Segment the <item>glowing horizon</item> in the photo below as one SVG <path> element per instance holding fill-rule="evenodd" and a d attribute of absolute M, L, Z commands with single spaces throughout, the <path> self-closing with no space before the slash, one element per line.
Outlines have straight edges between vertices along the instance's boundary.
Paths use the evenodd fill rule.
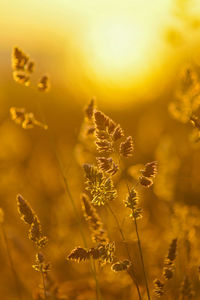
<path fill-rule="evenodd" d="M 41 58 L 40 66 L 47 64 L 49 72 L 59 74 L 59 78 L 56 74 L 54 79 L 60 82 L 75 95 L 83 94 L 92 95 L 109 93 L 111 89 L 113 99 L 121 93 L 130 94 L 134 89 L 134 93 L 149 93 L 149 89 L 155 91 L 155 81 L 163 75 L 163 68 L 170 68 L 181 56 L 181 47 L 174 50 L 166 41 L 165 31 L 171 26 L 173 30 L 174 23 L 173 6 L 171 0 L 157 0 L 153 3 L 145 0 L 130 1 L 98 0 L 94 1 L 84 0 L 75 1 L 65 0 L 49 1 L 45 0 L 42 2 L 38 0 L 32 1 L 21 0 L 18 6 L 14 0 L 8 1 L 2 0 L 0 6 L 2 15 L 1 22 L 4 29 L 1 34 L 4 45 L 10 50 L 15 44 L 24 48 L 28 52 Z M 60 60 L 60 65 L 56 71 L 56 60 Z M 45 60 L 47 55 L 51 56 L 49 60 Z M 171 38 L 176 38 L 172 31 Z"/>

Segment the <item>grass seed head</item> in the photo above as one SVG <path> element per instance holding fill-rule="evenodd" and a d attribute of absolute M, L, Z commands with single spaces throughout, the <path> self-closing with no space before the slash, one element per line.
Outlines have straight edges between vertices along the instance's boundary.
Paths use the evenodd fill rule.
<path fill-rule="evenodd" d="M 38 90 L 42 92 L 48 92 L 50 88 L 50 80 L 48 76 L 45 75 L 41 77 L 38 83 Z"/>
<path fill-rule="evenodd" d="M 90 257 L 90 255 L 87 249 L 80 247 L 76 247 L 76 248 L 71 251 L 71 252 L 67 257 L 68 260 L 74 260 L 78 262 L 84 261 L 89 259 Z"/>
<path fill-rule="evenodd" d="M 155 279 L 154 282 L 154 294 L 158 297 L 160 297 L 164 295 L 164 283 L 159 280 L 160 279 Z"/>
<path fill-rule="evenodd" d="M 102 171 L 112 175 L 116 174 L 117 170 L 118 172 L 119 167 L 115 163 L 111 157 L 108 158 L 104 157 L 97 157 L 97 162 L 100 170 L 102 170 Z"/>
<path fill-rule="evenodd" d="M 124 135 L 123 131 L 120 125 L 118 124 L 115 128 L 113 133 L 112 136 L 112 137 L 115 142 L 123 137 Z"/>
<path fill-rule="evenodd" d="M 122 156 L 127 157 L 131 157 L 134 149 L 133 144 L 133 140 L 131 136 L 130 136 L 126 138 L 125 142 L 122 142 L 120 145 L 119 151 Z"/>
<path fill-rule="evenodd" d="M 88 120 L 92 120 L 94 115 L 95 102 L 94 99 L 91 99 L 91 100 L 87 106 L 85 108 L 84 113 L 85 111 L 85 116 Z"/>
<path fill-rule="evenodd" d="M 152 178 L 156 176 L 157 172 L 157 163 L 158 165 L 157 161 L 152 161 L 154 162 L 150 162 L 146 164 L 145 165 L 143 170 L 141 170 L 142 175 L 148 178 Z"/>
<path fill-rule="evenodd" d="M 125 260 L 123 261 L 119 261 L 113 264 L 111 268 L 114 272 L 116 272 L 127 271 L 131 265 L 131 262 L 129 260 Z"/>
<path fill-rule="evenodd" d="M 152 185 L 153 185 L 153 183 L 152 179 L 148 178 L 144 176 L 140 176 L 139 179 L 140 184 L 145 187 L 148 188 Z"/>
<path fill-rule="evenodd" d="M 86 182 L 86 190 L 89 191 L 92 197 L 92 203 L 95 205 L 103 205 L 110 201 L 114 200 L 116 198 L 117 194 L 112 181 L 110 177 L 106 177 L 96 166 L 88 164 L 84 164 L 83 167 L 85 172 Z"/>
<path fill-rule="evenodd" d="M 35 63 L 32 61 L 31 60 L 28 64 L 26 69 L 29 74 L 32 74 L 34 72 L 35 68 Z"/>
<path fill-rule="evenodd" d="M 92 204 L 89 198 L 84 194 L 82 194 L 82 207 L 86 221 L 88 222 L 91 233 L 92 241 L 96 243 L 100 243 L 100 244 L 108 242 L 108 239 L 107 234 L 103 228 L 103 225 L 97 212 L 95 208 Z"/>
<path fill-rule="evenodd" d="M 18 71 L 22 71 L 24 70 L 29 59 L 29 58 L 20 48 L 16 47 L 13 48 L 12 57 L 12 66 L 13 70 Z"/>
<path fill-rule="evenodd" d="M 30 84 L 30 76 L 25 74 L 26 73 L 19 72 L 21 73 L 17 72 L 13 72 L 13 78 L 15 82 L 16 80 L 16 82 L 25 86 L 29 86 Z"/>
<path fill-rule="evenodd" d="M 27 200 L 23 198 L 19 193 L 17 196 L 17 203 L 18 211 L 22 220 L 26 223 L 30 225 L 33 223 L 35 214 Z"/>

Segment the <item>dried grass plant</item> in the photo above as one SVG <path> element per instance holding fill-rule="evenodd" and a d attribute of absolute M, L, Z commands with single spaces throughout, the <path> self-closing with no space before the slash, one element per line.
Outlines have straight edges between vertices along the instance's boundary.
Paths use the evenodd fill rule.
<path fill-rule="evenodd" d="M 11 125 L 24 135 L 31 136 L 31 131 L 36 132 L 47 140 L 48 149 L 53 158 L 49 169 L 45 167 L 42 181 L 42 165 L 47 158 L 42 157 L 34 166 L 40 182 L 31 175 L 28 188 L 18 184 L 17 205 L 18 214 L 27 227 L 29 242 L 20 231 L 20 222 L 16 227 L 15 211 L 4 203 L 0 212 L 0 224 L 4 246 L 14 284 L 8 286 L 13 290 L 5 300 L 11 295 L 18 299 L 53 300 L 126 300 L 130 299 L 151 300 L 158 298 L 165 300 L 175 300 L 200 299 L 199 276 L 200 261 L 199 257 L 200 211 L 198 203 L 190 204 L 187 200 L 190 196 L 188 182 L 192 185 L 191 193 L 198 194 L 198 169 L 194 164 L 199 161 L 198 147 L 200 127 L 199 107 L 200 103 L 199 72 L 198 66 L 189 65 L 185 67 L 178 78 L 173 100 L 168 101 L 169 113 L 174 119 L 177 136 L 175 130 L 157 141 L 155 152 L 147 156 L 138 142 L 137 130 L 133 130 L 133 126 L 122 126 L 125 121 L 116 122 L 97 107 L 97 101 L 93 98 L 84 109 L 84 118 L 79 131 L 76 129 L 74 140 L 67 153 L 71 168 L 67 169 L 49 122 L 41 100 L 35 102 L 35 109 L 27 102 L 26 107 L 11 105 L 10 110 Z M 12 54 L 12 72 L 15 83 L 26 89 L 33 90 L 41 96 L 51 91 L 51 84 L 49 75 L 36 75 L 40 78 L 36 82 L 34 76 L 37 65 L 33 59 L 18 47 L 14 47 Z M 26 179 L 22 170 L 31 167 L 26 160 L 20 163 L 20 175 L 19 180 Z M 175 141 L 180 132 L 183 138 L 182 130 L 188 134 L 188 144 Z M 194 154 L 194 160 L 192 168 L 184 157 Z M 147 122 L 141 125 L 145 130 L 152 125 Z M 36 274 L 40 273 L 41 277 L 39 285 Z M 32 205 L 21 195 L 27 195 Z M 195 129 L 191 136 L 190 124 Z M 6 223 L 4 219 L 4 208 L 6 208 Z M 34 262 L 30 263 L 30 256 L 34 256 Z M 28 279 L 25 272 L 32 274 Z M 187 173 L 191 172 L 191 182 Z M 53 187 L 55 183 L 55 191 L 52 195 Z M 39 212 L 37 214 L 32 206 Z M 42 202 L 43 197 L 47 202 Z M 51 180 L 51 168 L 53 175 Z"/>

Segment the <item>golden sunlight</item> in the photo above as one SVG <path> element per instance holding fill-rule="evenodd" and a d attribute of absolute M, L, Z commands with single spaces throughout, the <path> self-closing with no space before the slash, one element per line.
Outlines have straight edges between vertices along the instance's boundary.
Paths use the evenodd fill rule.
<path fill-rule="evenodd" d="M 55 75 L 55 79 L 70 89 L 72 93 L 79 97 L 80 93 L 85 95 L 94 94 L 103 98 L 105 94 L 110 94 L 109 88 L 115 89 L 114 97 L 116 101 L 116 94 L 123 93 L 130 94 L 130 89 L 141 91 L 140 87 L 145 82 L 145 90 L 152 86 L 152 82 L 159 74 L 166 56 L 163 38 L 163 33 L 168 23 L 170 16 L 171 0 L 155 0 L 154 2 L 143 0 L 130 1 L 98 0 L 94 1 L 86 0 L 72 1 L 66 0 L 48 1 L 48 6 L 46 1 L 42 2 L 38 0 L 31 1 L 31 6 L 24 0 L 22 6 L 16 6 L 12 0 L 12 5 L 4 0 L 1 4 L 3 26 L 6 28 L 3 38 L 8 42 L 11 36 L 14 43 L 24 45 L 28 50 L 31 43 L 36 55 L 41 55 L 42 62 L 48 53 L 42 53 L 47 44 L 50 50 L 48 55 L 52 56 L 51 63 L 55 73 L 55 65 L 59 65 L 58 60 L 62 58 L 62 62 L 58 69 L 59 77 Z M 14 33 L 13 26 L 9 26 L 11 20 L 15 27 Z M 24 18 L 18 18 L 21 14 Z"/>
<path fill-rule="evenodd" d="M 158 0 L 153 4 L 143 0 L 133 2 L 127 1 L 126 5 L 119 3 L 115 6 L 110 6 L 103 0 L 100 13 L 96 10 L 90 9 L 90 13 L 85 9 L 82 16 L 86 23 L 84 33 L 81 38 L 83 47 L 82 52 L 83 61 L 86 61 L 85 68 L 89 74 L 93 74 L 93 82 L 103 84 L 105 88 L 106 85 L 124 88 L 129 88 L 135 84 L 147 79 L 150 84 L 149 75 L 154 68 L 153 77 L 161 66 L 161 62 L 164 55 L 164 49 L 163 32 L 169 19 L 171 4 L 169 0 L 162 1 L 162 5 Z M 95 14 L 91 17 L 91 11 Z"/>
<path fill-rule="evenodd" d="M 200 0 L 11 0 L 0 0 L 0 23 L 2 29 L 0 35 L 0 172 L 0 300 L 184 300 L 200 300 L 200 80 Z"/>
<path fill-rule="evenodd" d="M 96 25 L 90 34 L 92 51 L 93 51 L 94 58 L 100 66 L 110 73 L 117 72 L 122 72 L 131 68 L 139 67 L 144 56 L 146 52 L 146 47 L 148 35 L 146 31 L 137 24 L 134 24 L 133 20 L 128 20 L 125 18 L 119 18 L 115 17 L 106 19 L 103 24 L 100 22 L 96 24 Z"/>

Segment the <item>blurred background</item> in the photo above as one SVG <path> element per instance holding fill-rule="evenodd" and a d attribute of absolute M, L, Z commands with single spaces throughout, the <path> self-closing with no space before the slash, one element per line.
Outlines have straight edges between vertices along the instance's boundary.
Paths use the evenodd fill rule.
<path fill-rule="evenodd" d="M 85 265 L 74 265 L 63 260 L 70 250 L 81 243 L 80 235 L 70 202 L 66 196 L 57 158 L 61 161 L 80 214 L 80 195 L 84 186 L 82 170 L 80 166 L 84 159 L 80 159 L 80 131 L 83 119 L 83 107 L 95 96 L 98 107 L 123 127 L 127 135 L 132 135 L 135 143 L 135 154 L 129 165 L 126 166 L 126 177 L 134 177 L 134 165 L 158 159 L 160 167 L 157 180 L 152 191 L 143 192 L 142 203 L 146 212 L 142 226 L 144 233 L 144 251 L 153 254 L 157 253 L 148 266 L 149 271 L 154 263 L 159 263 L 152 271 L 152 282 L 159 272 L 171 237 L 179 231 L 171 219 L 171 202 L 175 205 L 183 223 L 188 213 L 189 226 L 185 229 L 191 242 L 197 243 L 197 236 L 199 229 L 195 227 L 199 216 L 200 177 L 199 173 L 200 163 L 199 142 L 191 143 L 192 126 L 176 119 L 169 113 L 169 104 L 175 100 L 180 71 L 185 64 L 194 65 L 199 77 L 200 51 L 200 2 L 196 0 L 153 0 L 92 0 L 42 0 L 0 0 L 0 69 L 0 168 L 1 172 L 0 189 L 0 206 L 4 209 L 7 232 L 25 298 L 31 299 L 32 288 L 38 284 L 38 276 L 31 267 L 35 252 L 30 241 L 26 240 L 27 228 L 19 219 L 16 207 L 16 194 L 21 193 L 28 199 L 40 217 L 41 222 L 50 241 L 48 255 L 53 263 L 56 277 L 65 291 L 74 297 L 69 299 L 93 299 L 94 284 L 87 280 L 87 297 L 73 294 L 78 287 L 84 290 L 86 269 Z M 15 82 L 12 77 L 11 58 L 13 46 L 18 46 L 34 60 L 36 68 L 31 80 L 31 85 L 26 87 Z M 25 130 L 11 120 L 9 110 L 13 107 L 24 107 L 49 126 L 48 132 L 39 127 L 29 130 Z M 5 256 L 5 249 L 0 247 L 1 276 L 0 295 L 4 295 L 4 299 L 15 299 L 15 292 L 8 283 L 11 276 Z M 131 285 L 127 278 L 120 277 L 123 288 L 119 293 L 117 284 L 110 290 L 110 283 L 116 281 L 110 276 L 104 284 L 104 299 L 129 299 L 128 289 Z M 51 88 L 49 93 L 40 93 L 37 89 L 38 78 L 46 74 L 50 77 Z M 119 240 L 116 228 L 110 218 L 105 226 L 109 228 L 112 236 Z M 159 239 L 162 233 L 163 241 L 161 251 Z M 127 226 L 127 232 L 131 238 L 133 234 Z M 137 251 L 133 246 L 133 253 L 137 259 Z M 107 216 L 105 211 L 101 211 L 102 217 Z M 181 214 L 179 205 L 185 209 Z M 30 278 L 26 277 L 26 272 L 31 274 Z M 200 260 L 196 253 L 195 259 Z M 116 209 L 122 209 L 117 204 Z"/>
<path fill-rule="evenodd" d="M 174 1 L 167 0 L 150 2 L 145 0 L 139 1 L 98 1 L 80 0 L 76 1 L 62 0 L 27 1 L 23 0 L 17 2 L 13 0 L 7 1 L 1 0 L 1 55 L 2 77 L 7 83 L 10 73 L 10 53 L 13 45 L 17 45 L 24 49 L 37 63 L 37 72 L 50 72 L 53 84 L 52 93 L 59 93 L 58 102 L 71 102 L 64 96 L 67 92 L 79 105 L 92 96 L 96 96 L 99 102 L 112 107 L 119 107 L 122 103 L 124 109 L 129 105 L 144 99 L 154 99 L 161 96 L 163 90 L 168 88 L 168 84 L 173 80 L 175 68 L 184 60 L 199 59 L 196 55 L 198 51 L 199 35 L 199 14 L 200 6 L 199 1 L 178 0 Z"/>

